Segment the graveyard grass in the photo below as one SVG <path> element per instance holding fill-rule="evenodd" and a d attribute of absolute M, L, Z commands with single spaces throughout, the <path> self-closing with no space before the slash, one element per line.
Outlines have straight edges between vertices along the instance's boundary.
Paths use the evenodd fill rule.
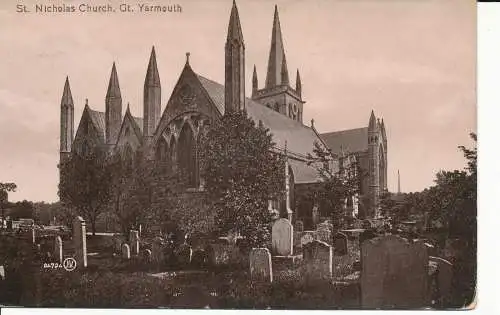
<path fill-rule="evenodd" d="M 2 291 L 8 295 L 1 296 L 3 303 L 7 305 L 16 305 L 46 307 L 100 307 L 104 308 L 119 307 L 138 307 L 153 308 L 164 307 L 187 308 L 232 308 L 261 309 L 265 308 L 282 309 L 334 309 L 359 308 L 359 287 L 354 284 L 335 285 L 331 282 L 304 283 L 303 278 L 303 264 L 293 268 L 286 266 L 273 266 L 274 275 L 272 283 L 252 283 L 246 263 L 239 266 L 234 265 L 203 272 L 192 270 L 177 270 L 167 271 L 163 268 L 160 276 L 159 270 L 153 266 L 145 264 L 138 256 L 127 261 L 119 257 L 113 256 L 110 237 L 88 236 L 88 252 L 92 253 L 95 248 L 100 247 L 102 254 L 88 256 L 88 267 L 83 271 L 78 269 L 70 273 L 62 269 L 43 268 L 43 262 L 36 257 L 36 251 L 27 241 L 3 236 L 1 249 L 12 254 L 2 263 L 6 266 L 8 277 L 5 284 L 10 289 Z M 346 272 L 351 267 L 345 267 Z"/>

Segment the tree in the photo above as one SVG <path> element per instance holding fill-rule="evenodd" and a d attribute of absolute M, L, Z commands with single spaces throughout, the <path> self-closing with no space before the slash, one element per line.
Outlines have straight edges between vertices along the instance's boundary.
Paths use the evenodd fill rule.
<path fill-rule="evenodd" d="M 79 215 L 90 222 L 91 226 L 92 234 L 95 235 L 96 229 L 96 222 L 98 215 L 105 211 L 109 202 L 111 182 L 111 169 L 108 167 L 109 157 L 106 152 L 99 148 L 98 147 L 84 155 L 74 153 L 67 159 L 61 163 L 60 167 L 61 173 L 59 187 L 59 197 L 64 206 L 71 208 Z"/>
<path fill-rule="evenodd" d="M 202 174 L 211 204 L 215 212 L 215 223 L 219 232 L 226 233 L 230 231 L 239 232 L 245 239 L 249 246 L 264 246 L 270 240 L 270 232 L 271 214 L 268 209 L 268 201 L 272 199 L 283 198 L 285 186 L 285 164 L 282 154 L 278 153 L 269 130 L 260 123 L 257 127 L 255 122 L 247 116 L 245 111 L 236 111 L 225 114 L 208 133 L 203 136 L 201 142 L 200 158 Z"/>
<path fill-rule="evenodd" d="M 1 183 L 0 181 L 0 205 L 2 220 L 6 219 L 5 218 L 5 207 L 7 206 L 8 200 L 8 192 L 13 192 L 17 189 L 17 185 L 14 183 L 9 182 L 7 183 Z M 1 222 L 1 228 L 3 228 L 3 221 Z"/>
<path fill-rule="evenodd" d="M 312 154 L 307 155 L 310 161 L 309 164 L 315 166 L 322 181 L 317 185 L 313 186 L 309 193 L 312 193 L 315 197 L 319 199 L 323 206 L 328 209 L 327 213 L 332 220 L 335 229 L 342 228 L 344 217 L 346 216 L 345 209 L 346 199 L 355 197 L 359 195 L 360 191 L 361 180 L 363 176 L 357 160 L 354 157 L 347 154 L 340 158 L 335 159 L 330 150 L 325 149 L 315 141 Z M 335 160 L 339 163 L 333 166 Z"/>

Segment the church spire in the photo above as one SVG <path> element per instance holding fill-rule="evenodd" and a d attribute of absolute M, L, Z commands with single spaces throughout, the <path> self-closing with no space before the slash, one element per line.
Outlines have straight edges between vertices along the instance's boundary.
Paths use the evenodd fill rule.
<path fill-rule="evenodd" d="M 258 88 L 258 80 L 256 68 L 256 66 L 255 64 L 253 69 L 252 84 L 252 97 L 257 92 Z"/>
<path fill-rule="evenodd" d="M 69 78 L 67 75 L 65 82 L 64 88 L 63 91 L 63 95 L 61 101 L 61 106 L 66 105 L 73 107 L 74 105 L 71 91 L 69 82 Z"/>
<path fill-rule="evenodd" d="M 400 172 L 398 168 L 398 189 L 397 191 L 398 195 L 401 194 L 400 178 Z"/>
<path fill-rule="evenodd" d="M 301 97 L 302 88 L 300 74 L 298 69 L 297 68 L 296 77 L 296 90 L 297 94 Z"/>
<path fill-rule="evenodd" d="M 106 135 L 105 134 L 107 144 L 115 144 L 117 139 L 122 120 L 122 101 L 118 78 L 116 67 L 115 63 L 113 63 L 112 69 L 105 101 L 106 106 L 105 113 Z"/>
<path fill-rule="evenodd" d="M 277 4 L 275 7 L 270 52 L 269 56 L 267 73 L 266 82 L 266 88 L 271 88 L 278 85 L 287 84 L 289 80 L 284 47 L 281 30 L 278 11 Z"/>
<path fill-rule="evenodd" d="M 61 104 L 60 137 L 60 150 L 61 154 L 71 152 L 72 146 L 73 137 L 74 129 L 74 105 L 68 77 L 67 76 L 64 85 L 63 94 L 61 100 Z M 61 159 L 63 158 L 61 155 Z"/>
<path fill-rule="evenodd" d="M 235 0 L 233 0 L 233 4 L 230 16 L 230 21 L 229 21 L 227 37 L 227 41 L 234 40 L 241 42 L 243 45 L 243 35 L 238 11 Z"/>
<path fill-rule="evenodd" d="M 367 128 L 371 131 L 377 130 L 376 129 L 377 123 L 374 113 L 373 109 L 371 112 L 369 123 L 369 127 Z"/>
<path fill-rule="evenodd" d="M 227 40 L 225 46 L 225 112 L 228 112 L 236 110 L 241 110 L 245 108 L 245 49 L 241 25 L 240 23 L 238 11 L 235 0 L 233 2 L 228 29 Z"/>
<path fill-rule="evenodd" d="M 145 137 L 152 136 L 158 123 L 161 113 L 161 85 L 156 59 L 155 47 L 153 45 L 148 66 L 144 86 L 143 113 L 144 117 L 143 124 L 143 133 Z"/>

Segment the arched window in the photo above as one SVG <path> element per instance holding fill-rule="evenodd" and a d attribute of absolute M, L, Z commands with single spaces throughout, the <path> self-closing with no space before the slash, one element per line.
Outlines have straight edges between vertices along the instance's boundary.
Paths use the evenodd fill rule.
<path fill-rule="evenodd" d="M 170 149 L 169 164 L 171 165 L 172 169 L 175 169 L 177 165 L 177 158 L 176 160 L 177 154 L 177 142 L 174 136 L 175 135 L 172 135 L 170 141 Z"/>
<path fill-rule="evenodd" d="M 159 162 L 167 162 L 169 157 L 168 154 L 168 144 L 164 137 L 162 136 L 161 136 L 158 142 L 156 150 L 156 160 Z"/>
<path fill-rule="evenodd" d="M 187 184 L 189 188 L 196 188 L 198 187 L 196 155 L 196 143 L 194 139 L 194 134 L 189 124 L 185 123 L 181 131 L 179 139 L 178 148 L 178 154 L 177 154 L 179 166 L 181 170 L 185 177 Z"/>

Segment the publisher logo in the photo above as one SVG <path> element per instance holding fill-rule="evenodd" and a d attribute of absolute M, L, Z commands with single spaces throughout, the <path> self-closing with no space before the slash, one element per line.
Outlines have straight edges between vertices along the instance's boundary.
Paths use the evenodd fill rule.
<path fill-rule="evenodd" d="M 77 264 L 75 259 L 71 257 L 67 258 L 63 261 L 63 268 L 67 271 L 72 271 L 76 269 L 76 266 Z"/>

